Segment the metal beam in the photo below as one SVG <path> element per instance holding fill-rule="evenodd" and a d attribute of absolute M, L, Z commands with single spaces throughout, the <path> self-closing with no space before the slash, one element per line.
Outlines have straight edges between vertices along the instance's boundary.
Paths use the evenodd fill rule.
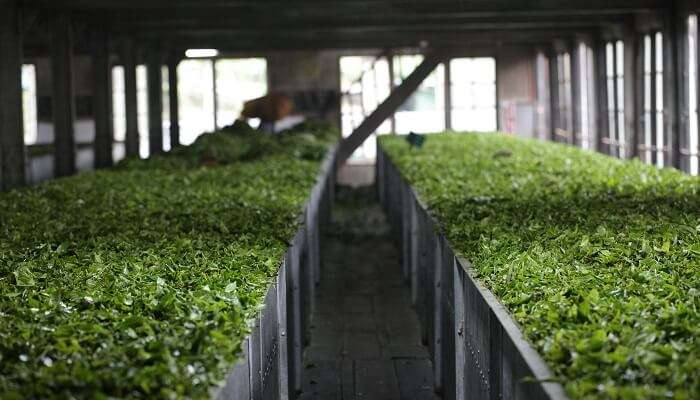
<path fill-rule="evenodd" d="M 366 139 L 370 137 L 372 133 L 404 103 L 410 96 L 441 62 L 448 58 L 446 53 L 440 51 L 427 54 L 424 59 L 402 83 L 394 89 L 391 93 L 351 134 L 341 142 L 338 154 L 338 159 L 340 165 L 350 157 L 355 150 L 363 144 Z"/>
<path fill-rule="evenodd" d="M 162 117 L 163 108 L 162 101 L 163 96 L 162 83 L 161 56 L 158 48 L 150 52 L 147 69 L 148 73 L 147 83 L 148 89 L 148 109 L 149 131 L 149 154 L 152 156 L 163 152 L 163 140 Z"/>
<path fill-rule="evenodd" d="M 137 157 L 139 154 L 139 145 L 140 139 L 138 123 L 137 88 L 136 67 L 135 52 L 133 39 L 129 37 L 124 40 L 123 55 L 125 95 L 125 123 L 126 128 L 125 139 L 125 149 L 127 157 Z"/>
<path fill-rule="evenodd" d="M 0 184 L 0 189 L 8 189 L 24 185 L 26 181 L 26 150 L 24 144 L 24 134 L 23 127 L 21 73 L 22 63 L 22 36 L 19 11 L 13 3 L 0 4 L 0 169 L 1 173 Z"/>
<path fill-rule="evenodd" d="M 75 108 L 74 78 L 73 63 L 73 28 L 70 16 L 64 13 L 59 13 L 51 18 L 50 24 L 51 36 L 51 50 L 52 82 L 53 86 L 52 105 L 54 128 L 54 173 L 56 177 L 68 176 L 76 173 L 76 150 L 74 134 Z"/>
<path fill-rule="evenodd" d="M 94 161 L 95 168 L 106 168 L 113 166 L 113 129 L 112 106 L 112 87 L 111 72 L 109 60 L 109 42 L 107 32 L 102 28 L 98 28 L 93 31 L 92 44 L 93 50 L 92 61 L 93 83 L 93 108 L 95 124 Z"/>

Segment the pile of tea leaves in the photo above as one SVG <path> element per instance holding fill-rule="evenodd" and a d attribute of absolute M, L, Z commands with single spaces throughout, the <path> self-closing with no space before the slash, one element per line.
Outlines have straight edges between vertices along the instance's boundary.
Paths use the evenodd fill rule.
<path fill-rule="evenodd" d="M 498 134 L 429 134 L 422 149 L 411 148 L 405 139 L 381 136 L 380 145 L 427 206 L 457 253 L 473 262 L 473 274 L 500 298 L 573 399 L 647 399 L 651 398 L 698 399 L 700 394 L 700 179 L 670 169 L 660 170 L 636 161 L 622 161 L 569 146 L 514 138 Z"/>
<path fill-rule="evenodd" d="M 258 131 L 245 133 L 219 132 L 203 136 L 223 138 L 199 147 L 199 143 L 147 160 L 126 160 L 116 169 L 82 174 L 0 194 L 0 398 L 207 398 L 222 381 L 240 356 L 242 342 L 250 331 L 250 322 L 260 312 L 268 286 L 275 280 L 279 265 L 301 223 L 301 213 L 320 172 L 323 158 L 334 141 L 337 131 L 304 127 L 272 138 Z M 223 158 L 201 166 L 202 148 L 224 155 L 235 153 L 232 143 L 253 148 L 269 141 L 280 145 L 270 149 L 258 148 L 256 156 Z"/>

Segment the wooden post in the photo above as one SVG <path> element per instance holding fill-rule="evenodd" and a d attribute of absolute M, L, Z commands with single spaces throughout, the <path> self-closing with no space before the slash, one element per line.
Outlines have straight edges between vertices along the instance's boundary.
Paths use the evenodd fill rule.
<path fill-rule="evenodd" d="M 162 84 L 161 57 L 160 53 L 158 49 L 153 49 L 149 57 L 148 66 L 148 108 L 149 130 L 149 154 L 152 156 L 163 152 L 162 105 L 162 99 L 163 95 Z"/>
<path fill-rule="evenodd" d="M 363 121 L 350 135 L 342 141 L 338 153 L 338 163 L 340 165 L 351 156 L 354 151 L 397 109 L 409 97 L 443 60 L 447 58 L 443 53 L 432 53 L 425 56 L 424 60 L 415 69 L 399 86 L 395 88 L 387 98 L 368 116 Z"/>
<path fill-rule="evenodd" d="M 94 160 L 95 168 L 104 168 L 113 166 L 113 156 L 112 152 L 113 144 L 112 92 L 111 72 L 109 58 L 109 42 L 107 32 L 102 28 L 97 28 L 93 33 L 92 50 L 93 92 L 93 106 L 95 125 Z"/>
<path fill-rule="evenodd" d="M 24 144 L 24 131 L 23 127 L 21 73 L 22 63 L 22 38 L 19 9 L 12 3 L 2 3 L 0 7 L 0 169 L 1 173 L 0 184 L 0 189 L 8 189 L 24 185 L 26 181 L 26 150 Z"/>
<path fill-rule="evenodd" d="M 559 79 L 558 56 L 556 50 L 552 49 L 549 55 L 549 70 L 550 92 L 550 102 L 551 134 L 550 139 L 553 141 L 557 141 L 557 130 L 561 128 L 559 108 Z"/>
<path fill-rule="evenodd" d="M 73 28 L 70 16 L 64 13 L 59 13 L 52 17 L 50 25 L 51 33 L 51 57 L 53 89 L 52 103 L 55 140 L 54 138 L 55 157 L 54 164 L 56 177 L 68 176 L 76 173 L 76 150 L 74 134 L 75 108 L 73 57 Z"/>
<path fill-rule="evenodd" d="M 126 123 L 125 144 L 126 156 L 131 157 L 139 157 L 139 143 L 140 141 L 138 123 L 137 92 L 136 65 L 134 44 L 132 38 L 126 38 L 124 42 L 123 55 L 124 76 L 125 98 L 125 115 Z"/>
<path fill-rule="evenodd" d="M 582 73 L 581 68 L 581 55 L 579 43 L 577 40 L 573 40 L 570 46 L 571 62 L 571 83 L 571 98 L 572 130 L 571 134 L 568 138 L 568 143 L 575 146 L 581 146 L 582 124 L 582 118 L 581 101 L 582 97 L 581 88 L 581 77 Z"/>
<path fill-rule="evenodd" d="M 169 94 L 169 104 L 170 126 L 170 132 L 171 148 L 174 148 L 180 145 L 179 111 L 178 82 L 177 69 L 178 61 L 173 60 L 168 64 Z"/>

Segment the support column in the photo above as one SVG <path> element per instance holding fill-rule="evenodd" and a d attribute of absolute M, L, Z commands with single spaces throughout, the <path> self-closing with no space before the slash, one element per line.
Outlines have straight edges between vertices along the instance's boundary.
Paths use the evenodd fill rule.
<path fill-rule="evenodd" d="M 596 43 L 595 55 L 596 77 L 597 113 L 598 117 L 597 121 L 598 135 L 596 143 L 596 150 L 604 154 L 610 154 L 610 146 L 605 139 L 610 139 L 609 113 L 608 104 L 607 69 L 607 59 L 606 42 L 601 37 Z"/>
<path fill-rule="evenodd" d="M 624 43 L 624 67 L 623 69 L 624 77 L 624 146 L 620 152 L 620 158 L 631 158 L 636 153 L 634 152 L 637 124 L 637 112 L 638 98 L 643 98 L 643 93 L 637 91 L 637 73 L 638 43 L 639 39 L 632 25 L 625 34 Z"/>
<path fill-rule="evenodd" d="M 139 157 L 139 131 L 138 124 L 137 91 L 136 66 L 134 43 L 132 38 L 127 38 L 124 43 L 123 54 L 124 74 L 125 96 L 125 116 L 126 122 L 125 145 L 126 157 Z"/>
<path fill-rule="evenodd" d="M 549 67 L 550 101 L 550 111 L 551 125 L 550 140 L 557 141 L 557 130 L 561 128 L 561 120 L 559 110 L 559 70 L 557 53 L 553 48 L 549 55 Z"/>
<path fill-rule="evenodd" d="M 171 61 L 168 66 L 169 74 L 168 72 L 169 84 L 169 104 L 170 126 L 170 134 L 171 148 L 174 148 L 180 145 L 179 109 L 178 84 L 177 69 L 178 61 Z"/>
<path fill-rule="evenodd" d="M 394 62 L 394 57 L 393 53 L 389 52 L 387 54 L 387 59 L 389 71 L 389 79 L 390 93 L 394 90 L 395 85 Z M 392 134 L 396 134 L 396 120 L 395 115 L 393 112 L 390 118 L 390 129 Z"/>
<path fill-rule="evenodd" d="M 644 43 L 643 36 L 639 31 L 634 31 L 637 38 L 636 44 L 635 65 L 636 75 L 634 84 L 637 95 L 635 104 L 636 110 L 634 135 L 632 141 L 631 158 L 640 158 L 642 153 L 639 148 L 644 144 L 645 132 L 645 124 L 644 79 Z"/>
<path fill-rule="evenodd" d="M 571 44 L 570 48 L 571 60 L 571 83 L 571 102 L 572 124 L 572 131 L 568 139 L 568 143 L 578 147 L 581 145 L 582 125 L 581 98 L 582 98 L 581 87 L 581 54 L 578 40 L 574 40 Z"/>
<path fill-rule="evenodd" d="M 54 127 L 54 145 L 55 153 L 54 164 L 56 177 L 68 176 L 76 173 L 76 150 L 74 134 L 75 108 L 75 101 L 73 67 L 73 39 L 72 22 L 70 16 L 63 12 L 52 17 L 50 22 L 51 40 L 51 56 L 53 92 L 52 97 L 52 107 Z"/>
<path fill-rule="evenodd" d="M 446 59 L 444 63 L 444 110 L 445 126 L 445 130 L 452 130 L 452 91 L 451 78 L 450 59 Z"/>
<path fill-rule="evenodd" d="M 663 44 L 664 48 L 663 66 L 664 74 L 664 107 L 665 111 L 664 136 L 664 145 L 668 150 L 664 156 L 664 166 L 669 167 L 681 168 L 680 141 L 688 136 L 689 121 L 687 117 L 687 97 L 683 93 L 688 76 L 681 82 L 683 65 L 687 64 L 685 54 L 682 43 L 687 41 L 687 23 L 683 17 L 678 17 L 677 8 L 674 3 L 664 16 Z"/>
<path fill-rule="evenodd" d="M 162 105 L 162 99 L 163 95 L 162 84 L 161 57 L 159 49 L 153 49 L 149 57 L 148 66 L 148 107 L 149 129 L 149 154 L 152 156 L 163 152 Z"/>
<path fill-rule="evenodd" d="M 657 120 L 658 116 L 657 99 L 657 87 L 656 83 L 657 73 L 656 50 L 656 38 L 653 32 L 650 35 L 651 43 L 650 47 L 651 65 L 650 94 L 651 102 L 650 113 L 649 120 L 645 122 L 649 124 L 651 133 L 650 143 L 645 143 L 646 146 L 650 147 L 649 151 L 650 153 L 650 163 L 653 165 L 657 165 L 657 158 L 658 154 L 657 145 Z M 658 146 L 662 146 L 664 144 L 658 144 Z"/>
<path fill-rule="evenodd" d="M 19 11 L 13 3 L 0 4 L 0 169 L 1 173 L 0 184 L 0 189 L 8 189 L 24 185 L 26 181 L 26 150 L 24 144 L 24 130 L 23 126 L 21 77 L 22 57 L 22 36 L 20 26 L 20 16 Z"/>
<path fill-rule="evenodd" d="M 107 32 L 102 28 L 97 28 L 93 33 L 92 50 L 93 92 L 93 106 L 95 125 L 94 160 L 95 169 L 111 167 L 113 164 L 113 129 L 112 106 L 112 87 L 111 72 L 109 60 L 109 42 Z"/>
<path fill-rule="evenodd" d="M 424 60 L 415 69 L 399 86 L 395 88 L 387 98 L 368 116 L 363 121 L 350 135 L 342 141 L 338 153 L 338 162 L 340 166 L 346 159 L 350 157 L 355 150 L 388 118 L 393 114 L 398 107 L 405 102 L 408 98 L 444 59 L 448 58 L 446 54 L 438 53 L 432 53 L 425 56 Z"/>

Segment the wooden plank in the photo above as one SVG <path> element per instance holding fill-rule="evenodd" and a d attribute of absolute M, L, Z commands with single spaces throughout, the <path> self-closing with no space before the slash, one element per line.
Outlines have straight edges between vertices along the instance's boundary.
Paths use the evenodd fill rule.
<path fill-rule="evenodd" d="M 432 72 L 446 57 L 444 53 L 440 52 L 433 52 L 426 55 L 424 59 L 415 69 L 399 86 L 395 88 L 387 98 L 346 138 L 342 142 L 339 149 L 338 156 L 339 165 L 349 158 L 356 149 L 363 144 L 366 139 L 388 118 L 397 110 Z"/>
<path fill-rule="evenodd" d="M 137 88 L 136 69 L 136 61 L 134 43 L 132 37 L 127 37 L 124 41 L 123 54 L 125 97 L 126 136 L 125 141 L 126 155 L 130 157 L 139 157 L 139 143 L 140 141 L 138 123 Z"/>
<path fill-rule="evenodd" d="M 22 34 L 20 28 L 20 16 L 19 11 L 13 3 L 0 5 L 0 163 L 0 189 L 8 189 L 24 185 L 26 181 L 26 150 L 24 144 L 24 136 L 22 112 L 22 96 L 21 77 L 22 55 Z"/>
<path fill-rule="evenodd" d="M 151 49 L 148 59 L 147 73 L 148 73 L 147 83 L 148 91 L 148 110 L 149 132 L 149 155 L 151 156 L 159 154 L 163 152 L 163 131 L 162 124 L 163 100 L 161 58 L 159 48 Z"/>
<path fill-rule="evenodd" d="M 64 13 L 60 13 L 51 17 L 50 23 L 51 39 L 51 58 L 53 93 L 52 105 L 55 138 L 54 142 L 55 146 L 54 164 L 56 177 L 71 175 L 76 172 L 76 153 L 74 133 L 75 109 L 74 77 L 73 64 L 73 28 L 70 16 Z"/>
<path fill-rule="evenodd" d="M 112 89 L 111 70 L 109 60 L 109 39 L 106 31 L 102 28 L 98 28 L 93 31 L 92 42 L 93 100 L 93 108 L 95 124 L 94 161 L 95 168 L 104 168 L 113 166 L 113 140 L 112 95 Z"/>
<path fill-rule="evenodd" d="M 178 82 L 177 68 L 178 62 L 173 61 L 168 64 L 169 94 L 170 137 L 171 148 L 174 148 L 180 145 L 179 107 Z"/>

